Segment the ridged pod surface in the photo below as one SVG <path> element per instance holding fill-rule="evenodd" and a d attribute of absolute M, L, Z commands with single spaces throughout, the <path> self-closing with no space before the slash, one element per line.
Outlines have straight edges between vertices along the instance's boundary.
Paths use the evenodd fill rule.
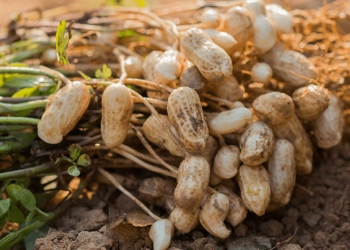
<path fill-rule="evenodd" d="M 317 79 L 318 75 L 317 71 L 314 65 L 302 54 L 298 52 L 290 50 L 284 49 L 281 44 L 276 44 L 271 50 L 265 53 L 263 57 L 265 62 L 269 64 L 273 70 L 274 75 L 278 76 L 283 80 L 290 86 L 296 88 L 304 86 L 309 84 L 311 82 L 307 79 Z M 297 76 L 299 75 L 304 77 Z"/>
<path fill-rule="evenodd" d="M 133 112 L 133 98 L 129 89 L 125 85 L 121 84 L 112 84 L 107 87 L 104 92 L 102 96 L 102 109 L 101 132 L 102 138 L 105 144 L 109 148 L 113 148 L 121 145 L 124 141 L 128 133 L 128 127 L 131 116 Z"/>
<path fill-rule="evenodd" d="M 245 164 L 251 166 L 257 166 L 268 160 L 272 153 L 274 148 L 274 135 L 272 129 L 265 123 L 261 121 L 257 121 L 250 124 L 246 129 L 241 136 L 240 141 L 240 146 L 241 150 L 240 155 L 240 160 Z"/>
<path fill-rule="evenodd" d="M 174 197 L 176 205 L 180 208 L 186 213 L 190 213 L 194 210 L 199 208 L 202 199 L 206 193 L 209 182 L 210 171 L 210 167 L 207 161 L 203 157 L 197 156 L 187 156 L 181 163 L 178 172 L 178 178 L 177 176 L 178 183 L 175 189 L 174 193 Z"/>
<path fill-rule="evenodd" d="M 61 142 L 64 136 L 70 132 L 78 122 L 88 107 L 90 100 L 90 95 L 88 87 L 83 82 L 75 81 L 64 87 L 54 94 L 50 96 L 44 113 L 38 125 L 38 136 L 44 141 L 51 144 L 56 144 Z"/>
<path fill-rule="evenodd" d="M 173 155 L 181 157 L 185 157 L 184 153 L 178 147 L 172 140 L 171 138 L 165 130 L 159 120 L 153 115 L 150 115 L 144 123 L 142 129 L 143 127 L 143 132 L 147 139 L 161 148 L 166 149 Z M 163 123 L 167 124 L 176 136 L 178 136 L 178 135 L 175 129 L 172 125 L 169 119 L 166 115 L 158 115 L 159 119 L 161 119 Z"/>
<path fill-rule="evenodd" d="M 269 204 L 270 200 L 271 190 L 269 184 L 269 178 L 267 170 L 262 166 L 254 166 L 242 165 L 239 170 L 238 179 L 237 177 L 238 182 L 241 192 L 241 196 L 244 203 L 247 209 L 253 212 L 259 216 L 262 216 L 265 212 Z"/>
<path fill-rule="evenodd" d="M 294 114 L 294 105 L 293 101 L 291 97 L 283 93 L 279 92 L 269 92 L 271 93 L 264 94 L 260 96 L 254 100 L 253 105 L 254 112 L 258 117 L 261 120 L 271 125 L 278 125 L 287 123 L 291 119 Z"/>
<path fill-rule="evenodd" d="M 233 67 L 232 62 L 230 58 L 226 52 L 222 48 L 215 44 L 212 40 L 204 31 L 197 28 L 191 28 L 182 34 L 180 41 L 180 50 L 191 62 L 195 64 L 201 73 L 205 78 L 211 82 L 222 82 L 228 79 L 232 74 Z"/>
<path fill-rule="evenodd" d="M 275 143 L 275 149 L 272 155 L 267 162 L 271 192 L 271 201 L 282 206 L 288 203 L 291 197 L 294 188 L 296 176 L 295 158 L 294 147 L 290 142 L 284 139 L 278 139 Z"/>
<path fill-rule="evenodd" d="M 303 87 L 299 88 L 293 92 L 293 95 L 292 95 L 295 107 L 295 112 L 299 118 L 306 122 L 313 120 L 320 116 L 322 112 L 326 110 L 329 104 L 330 100 L 330 92 L 326 88 L 313 84 Z"/>
<path fill-rule="evenodd" d="M 345 121 L 344 122 L 343 110 L 341 102 L 339 98 L 332 94 L 331 94 L 329 107 L 313 122 L 313 127 L 315 132 L 315 136 L 317 145 L 321 148 L 325 148 L 325 149 L 333 147 L 341 142 L 343 134 Z"/>
<path fill-rule="evenodd" d="M 206 142 L 209 136 L 209 132 L 208 127 L 205 121 L 204 116 L 199 97 L 196 91 L 188 87 L 181 87 L 174 90 L 170 95 L 168 99 L 167 112 L 168 110 L 168 116 L 171 122 L 175 128 L 179 136 L 180 141 L 184 146 L 187 151 L 191 153 L 202 153 L 206 145 Z"/>
<path fill-rule="evenodd" d="M 274 126 L 270 125 L 278 138 L 287 140 L 293 144 L 295 149 L 295 154 L 296 168 L 297 174 L 310 174 L 313 166 L 312 163 L 313 157 L 312 159 L 313 152 L 312 145 L 309 137 L 303 126 L 300 121 L 294 113 L 292 117 L 287 123 Z"/>

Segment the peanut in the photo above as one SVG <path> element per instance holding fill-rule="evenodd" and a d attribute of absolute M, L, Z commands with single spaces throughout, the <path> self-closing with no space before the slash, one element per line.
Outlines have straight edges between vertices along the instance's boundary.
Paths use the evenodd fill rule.
<path fill-rule="evenodd" d="M 225 32 L 221 32 L 214 29 L 204 29 L 203 31 L 211 38 L 214 43 L 223 49 L 227 52 L 231 52 L 237 43 L 237 41 L 229 34 Z"/>
<path fill-rule="evenodd" d="M 228 79 L 232 74 L 232 62 L 230 58 L 224 50 L 214 43 L 208 35 L 203 31 L 197 28 L 191 28 L 182 34 L 180 41 L 180 49 L 183 54 L 192 62 L 196 65 L 198 69 L 205 78 L 211 82 L 215 82 L 219 83 L 224 81 Z"/>
<path fill-rule="evenodd" d="M 174 233 L 174 228 L 173 223 L 169 220 L 165 219 L 161 219 L 152 224 L 152 225 L 149 232 L 149 235 L 153 242 L 153 249 L 156 250 L 166 250 L 170 246 L 173 233 Z"/>
<path fill-rule="evenodd" d="M 257 121 L 250 124 L 241 136 L 240 141 L 240 149 L 241 147 L 240 159 L 244 164 L 252 166 L 257 166 L 268 160 L 272 153 L 274 148 L 274 137 L 272 129 L 262 121 Z"/>
<path fill-rule="evenodd" d="M 124 85 L 120 84 L 112 84 L 107 87 L 104 92 L 102 98 L 102 109 L 101 132 L 102 138 L 105 144 L 109 148 L 113 148 L 121 145 L 124 141 L 128 133 L 128 129 L 130 118 L 133 112 L 133 98 L 131 94 L 129 89 Z"/>
<path fill-rule="evenodd" d="M 275 143 L 275 149 L 267 164 L 268 168 L 269 177 L 271 192 L 271 201 L 278 204 L 282 206 L 288 203 L 291 197 L 295 183 L 296 175 L 295 158 L 294 151 L 294 147 L 289 141 L 282 139 L 278 139 Z"/>
<path fill-rule="evenodd" d="M 228 214 L 226 218 L 226 222 L 227 221 L 234 227 L 235 227 L 240 223 L 244 221 L 247 215 L 247 210 L 241 198 L 234 193 L 230 188 L 224 185 L 221 184 L 215 188 L 217 191 L 224 194 L 228 197 L 230 205 L 229 208 Z"/>
<path fill-rule="evenodd" d="M 315 67 L 305 56 L 298 52 L 290 50 L 284 49 L 281 44 L 276 44 L 271 50 L 264 54 L 263 58 L 265 62 L 269 64 L 273 70 L 274 74 L 279 77 L 283 80 L 291 87 L 296 88 L 304 86 L 309 84 L 310 82 L 307 78 L 315 79 L 319 76 Z"/>
<path fill-rule="evenodd" d="M 252 118 L 252 114 L 250 110 L 244 107 L 241 107 L 230 110 L 221 112 L 218 114 L 211 117 L 208 117 L 208 125 L 211 131 L 216 134 L 226 134 L 233 133 L 244 127 L 251 119 Z"/>
<path fill-rule="evenodd" d="M 313 153 L 312 146 L 310 139 L 303 126 L 295 114 L 294 113 L 292 117 L 286 124 L 272 125 L 271 126 L 277 137 L 281 139 L 285 139 L 292 143 L 295 149 L 295 156 L 296 168 L 297 174 L 310 174 L 312 170 L 312 157 Z"/>
<path fill-rule="evenodd" d="M 277 35 L 277 31 L 272 21 L 265 16 L 263 15 L 257 15 L 255 19 L 253 25 L 254 28 L 253 41 L 255 48 L 259 50 L 260 52 L 264 53 L 270 50 L 275 44 Z"/>
<path fill-rule="evenodd" d="M 289 33 L 293 31 L 293 19 L 291 14 L 286 10 L 279 5 L 277 4 L 268 4 L 265 6 L 266 10 L 266 16 L 271 20 L 272 20 L 278 32 L 285 33 Z"/>
<path fill-rule="evenodd" d="M 263 83 L 265 84 L 269 82 L 271 78 L 273 73 L 271 68 L 268 64 L 264 63 L 256 63 L 252 68 L 251 73 L 251 77 L 253 81 Z"/>
<path fill-rule="evenodd" d="M 207 199 L 199 213 L 199 219 L 202 226 L 211 234 L 221 239 L 225 239 L 230 235 L 231 231 L 226 228 L 224 221 L 228 213 L 229 209 L 229 199 L 224 194 L 218 193 L 213 194 Z"/>
<path fill-rule="evenodd" d="M 209 136 L 208 140 L 207 141 L 206 146 L 204 150 L 201 154 L 201 156 L 205 158 L 209 164 L 210 165 L 211 165 L 219 149 L 219 144 L 216 139 L 212 136 Z"/>
<path fill-rule="evenodd" d="M 68 134 L 73 129 L 89 106 L 90 100 L 90 95 L 88 87 L 83 82 L 75 81 L 64 87 L 54 94 L 50 96 L 44 113 L 38 125 L 38 136 L 44 141 L 51 144 L 56 144 L 61 142 L 64 136 Z"/>
<path fill-rule="evenodd" d="M 243 48 L 246 44 L 246 43 L 253 34 L 254 33 L 253 24 L 251 19 L 246 9 L 239 6 L 238 6 L 230 8 L 225 15 L 222 31 L 224 31 L 231 35 L 237 42 L 237 44 L 234 49 L 239 50 L 237 49 Z"/>
<path fill-rule="evenodd" d="M 220 26 L 221 20 L 220 13 L 215 10 L 210 8 L 211 9 L 207 9 L 202 13 L 201 18 L 201 27 L 209 29 L 214 29 Z"/>
<path fill-rule="evenodd" d="M 320 116 L 322 112 L 326 110 L 329 104 L 330 100 L 330 94 L 328 90 L 321 86 L 311 84 L 304 87 L 299 88 L 293 92 L 293 95 L 292 95 L 295 107 L 295 112 L 299 118 L 306 122 L 313 120 Z"/>
<path fill-rule="evenodd" d="M 253 212 L 259 216 L 264 215 L 265 211 L 269 204 L 270 200 L 271 190 L 269 184 L 269 178 L 268 173 L 263 166 L 254 166 L 242 165 L 239 170 L 238 178 L 237 178 L 239 186 L 241 191 L 241 195 L 243 202 L 247 209 Z"/>
<path fill-rule="evenodd" d="M 254 112 L 258 117 L 261 120 L 271 125 L 277 125 L 287 123 L 291 119 L 294 114 L 294 105 L 293 101 L 291 97 L 283 93 L 277 92 L 271 92 L 260 96 L 254 100 L 253 104 Z"/>
<path fill-rule="evenodd" d="M 153 115 L 149 116 L 143 125 L 143 132 L 147 139 L 156 145 L 161 148 L 166 149 L 173 155 L 181 157 L 185 157 L 184 153 L 178 147 L 173 141 L 168 134 L 164 129 L 162 125 L 157 118 Z M 166 115 L 159 115 L 159 117 L 162 121 L 164 123 L 168 125 L 173 133 L 174 133 L 176 137 L 178 137 L 177 133 L 175 129 L 172 125 L 169 119 Z"/>
<path fill-rule="evenodd" d="M 203 157 L 197 156 L 187 156 L 181 163 L 178 172 L 178 178 L 177 176 L 178 183 L 175 189 L 174 196 L 175 202 L 178 207 L 182 209 L 184 213 L 190 213 L 194 210 L 199 208 L 202 199 L 206 193 L 209 182 L 210 171 L 210 167 L 207 161 Z"/>
<path fill-rule="evenodd" d="M 239 160 L 240 151 L 238 147 L 233 145 L 227 145 L 229 146 L 224 146 L 220 148 L 215 157 L 214 163 L 212 168 L 213 172 L 221 178 L 224 179 L 229 179 L 233 177 L 238 173 L 238 169 L 240 165 L 240 158 Z"/>
<path fill-rule="evenodd" d="M 131 56 L 127 56 L 125 59 L 125 70 L 129 78 L 141 78 L 143 73 L 143 64 L 142 57 Z"/>
<path fill-rule="evenodd" d="M 191 231 L 195 228 L 196 228 L 199 223 L 199 208 L 194 210 L 190 213 L 186 213 L 181 209 L 179 207 L 175 207 L 175 208 L 171 213 L 169 219 L 177 230 L 178 231 L 183 234 L 189 233 Z"/>
<path fill-rule="evenodd" d="M 321 148 L 327 149 L 335 146 L 340 143 L 342 138 L 344 127 L 344 122 L 345 124 L 343 113 L 342 105 L 340 99 L 333 94 L 331 94 L 330 98 L 330 102 L 328 107 L 312 124 L 314 129 L 316 141 L 317 145 Z"/>
<path fill-rule="evenodd" d="M 185 57 L 179 52 L 175 50 L 168 50 L 170 51 L 165 51 L 159 58 L 157 62 L 154 67 L 154 78 L 155 82 L 159 84 L 166 85 L 175 80 L 179 77 L 182 71 L 183 65 L 185 61 Z"/>
<path fill-rule="evenodd" d="M 189 87 L 197 91 L 202 91 L 206 84 L 206 82 L 204 78 L 200 73 L 197 67 L 193 65 L 183 71 L 179 79 L 179 87 Z"/>
<path fill-rule="evenodd" d="M 200 153 L 204 150 L 209 134 L 208 127 L 205 121 L 204 116 L 199 97 L 195 90 L 188 87 L 180 87 L 171 92 L 168 101 L 167 109 L 169 118 L 171 122 L 174 126 L 179 136 L 180 141 L 184 146 L 188 152 L 193 153 Z"/>
<path fill-rule="evenodd" d="M 231 76 L 228 80 L 223 82 L 223 83 L 218 84 L 212 83 L 209 84 L 209 92 L 211 92 L 216 96 L 220 98 L 225 99 L 231 102 L 235 102 L 241 100 L 243 96 L 244 91 L 243 87 L 239 85 L 235 77 Z"/>

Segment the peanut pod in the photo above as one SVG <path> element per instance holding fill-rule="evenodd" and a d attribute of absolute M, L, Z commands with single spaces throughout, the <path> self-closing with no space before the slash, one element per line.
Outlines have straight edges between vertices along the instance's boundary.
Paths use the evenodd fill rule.
<path fill-rule="evenodd" d="M 265 211 L 269 204 L 270 200 L 271 190 L 269 184 L 269 178 L 267 170 L 262 166 L 254 166 L 242 165 L 239 170 L 238 178 L 237 178 L 239 186 L 241 191 L 241 195 L 243 202 L 247 209 L 253 212 L 259 216 L 262 216 L 265 212 Z"/>
<path fill-rule="evenodd" d="M 199 208 L 202 199 L 206 193 L 209 182 L 210 171 L 210 167 L 207 161 L 203 157 L 197 156 L 187 156 L 181 163 L 178 172 L 178 176 L 177 178 L 178 182 L 174 192 L 174 197 L 176 205 L 180 208 L 186 213 L 192 213 L 194 210 Z"/>
<path fill-rule="evenodd" d="M 88 87 L 83 82 L 75 81 L 64 87 L 54 94 L 50 96 L 44 113 L 38 125 L 38 136 L 44 141 L 51 144 L 56 144 L 61 142 L 64 136 L 68 134 L 73 129 L 87 109 L 90 102 L 90 95 Z"/>
<path fill-rule="evenodd" d="M 230 58 L 226 52 L 212 41 L 210 37 L 203 31 L 197 28 L 191 28 L 183 33 L 180 39 L 180 50 L 190 61 L 196 65 L 198 69 L 205 78 L 211 82 L 222 82 L 228 79 L 232 74 L 233 67 L 232 66 L 232 62 Z"/>
<path fill-rule="evenodd" d="M 128 129 L 130 118 L 133 112 L 133 98 L 129 89 L 125 85 L 121 84 L 112 84 L 107 87 L 104 92 L 102 96 L 102 111 L 101 128 L 101 132 L 102 138 L 105 144 L 109 148 L 113 148 L 121 145 L 124 141 L 128 133 Z"/>
<path fill-rule="evenodd" d="M 269 177 L 271 192 L 271 202 L 277 203 L 281 206 L 286 205 L 289 201 L 291 197 L 295 183 L 296 175 L 295 159 L 294 150 L 294 146 L 288 141 L 284 139 L 278 139 L 275 143 L 275 149 L 267 164 L 268 168 Z"/>
<path fill-rule="evenodd" d="M 174 90 L 170 95 L 168 101 L 167 109 L 169 118 L 171 122 L 174 126 L 179 136 L 180 141 L 188 152 L 193 153 L 199 153 L 203 152 L 207 140 L 209 136 L 209 131 L 207 125 L 205 121 L 204 116 L 199 97 L 196 91 L 188 87 L 181 87 Z"/>

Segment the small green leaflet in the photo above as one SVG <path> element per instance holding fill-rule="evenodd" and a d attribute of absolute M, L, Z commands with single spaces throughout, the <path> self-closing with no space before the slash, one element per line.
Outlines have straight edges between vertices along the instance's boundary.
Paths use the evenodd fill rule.
<path fill-rule="evenodd" d="M 91 160 L 89 156 L 90 155 L 84 154 L 82 154 L 79 158 L 77 162 L 78 165 L 83 166 L 87 166 L 91 165 Z"/>
<path fill-rule="evenodd" d="M 77 144 L 71 144 L 69 148 L 70 158 L 74 161 L 80 156 L 81 152 L 81 146 Z"/>
<path fill-rule="evenodd" d="M 78 166 L 73 165 L 71 166 L 67 169 L 68 174 L 75 177 L 80 175 L 80 172 L 78 168 L 76 167 Z"/>
<path fill-rule="evenodd" d="M 66 51 L 70 37 L 71 37 L 70 32 L 70 28 L 72 24 L 72 23 L 69 24 L 68 29 L 68 33 L 66 33 L 66 21 L 64 20 L 62 20 L 59 24 L 57 28 L 56 35 L 56 50 L 58 61 L 59 62 L 63 64 L 68 65 L 69 64 L 68 57 Z"/>
<path fill-rule="evenodd" d="M 107 79 L 111 77 L 112 73 L 111 69 L 106 66 L 108 65 L 104 64 L 103 63 L 102 70 L 101 69 L 97 69 L 95 72 L 95 77 L 98 78 L 103 79 Z"/>

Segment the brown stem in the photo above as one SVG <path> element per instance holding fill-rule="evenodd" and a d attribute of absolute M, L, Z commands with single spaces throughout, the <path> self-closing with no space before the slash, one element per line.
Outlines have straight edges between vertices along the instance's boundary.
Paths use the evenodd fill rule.
<path fill-rule="evenodd" d="M 150 216 L 156 220 L 160 220 L 161 218 L 157 216 L 152 212 L 139 200 L 134 196 L 119 183 L 110 173 L 101 168 L 98 168 L 98 171 L 103 175 L 118 189 L 132 200 L 143 210 Z"/>

